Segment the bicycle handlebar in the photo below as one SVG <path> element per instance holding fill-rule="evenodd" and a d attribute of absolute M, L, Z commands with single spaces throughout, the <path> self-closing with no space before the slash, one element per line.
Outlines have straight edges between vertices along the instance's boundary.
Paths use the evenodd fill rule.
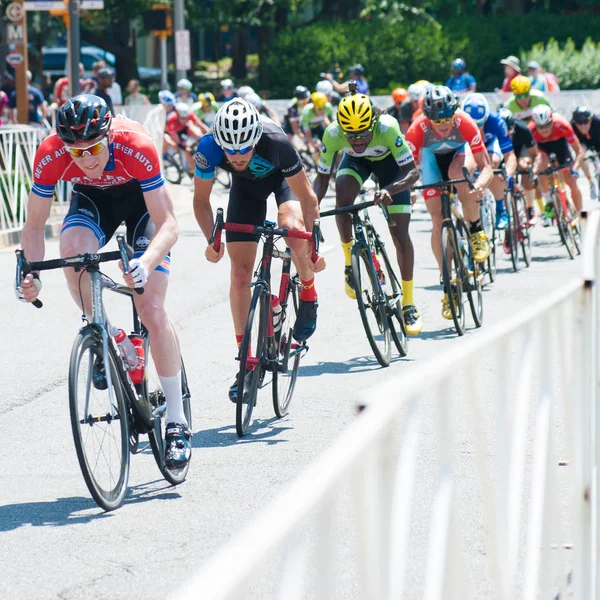
<path fill-rule="evenodd" d="M 382 202 L 377 204 L 374 200 L 346 206 L 338 207 L 320 213 L 320 217 L 325 217 L 334 216 L 340 214 L 356 213 L 361 211 L 361 210 L 369 208 L 378 204 L 382 211 L 385 218 L 388 223 L 393 223 L 389 213 L 388 207 Z"/>
<path fill-rule="evenodd" d="M 462 179 L 443 181 L 436 182 L 436 183 L 418 186 L 413 186 L 412 190 L 423 190 L 433 188 L 442 189 L 446 189 L 454 185 L 466 182 L 469 186 L 471 190 L 475 190 L 475 181 L 470 173 L 466 167 L 462 167 L 463 177 Z"/>

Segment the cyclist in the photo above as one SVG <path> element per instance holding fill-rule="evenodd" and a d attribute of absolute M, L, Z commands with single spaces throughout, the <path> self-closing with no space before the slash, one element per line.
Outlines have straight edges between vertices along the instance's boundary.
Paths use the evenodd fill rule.
<path fill-rule="evenodd" d="M 513 114 L 515 118 L 522 120 L 529 124 L 532 111 L 537 105 L 545 105 L 549 106 L 550 104 L 546 96 L 540 91 L 536 89 L 531 89 L 531 82 L 526 76 L 518 75 L 509 83 L 513 94 L 507 101 L 506 106 Z"/>
<path fill-rule="evenodd" d="M 490 157 L 493 169 L 498 169 L 503 163 L 508 177 L 512 178 L 516 172 L 517 162 L 506 122 L 500 115 L 491 113 L 486 98 L 481 93 L 474 93 L 466 96 L 462 106 L 463 110 L 473 118 L 484 137 L 486 148 Z M 488 186 L 496 201 L 496 227 L 500 230 L 507 229 L 509 222 L 504 202 L 504 197 L 506 190 L 506 183 L 501 175 L 495 175 Z"/>
<path fill-rule="evenodd" d="M 457 95 L 463 95 L 476 91 L 476 79 L 466 71 L 466 63 L 464 59 L 460 58 L 455 58 L 452 63 L 452 69 L 453 75 L 446 82 L 446 86 L 450 89 Z"/>
<path fill-rule="evenodd" d="M 227 221 L 262 225 L 266 215 L 268 197 L 273 193 L 278 206 L 278 222 L 280 226 L 297 229 L 312 228 L 313 221 L 319 216 L 318 201 L 309 183 L 299 155 L 280 127 L 268 119 L 260 116 L 254 107 L 244 100 L 237 98 L 226 103 L 219 109 L 211 133 L 200 140 L 195 157 L 196 164 L 194 194 L 194 210 L 197 221 L 207 240 L 211 238 L 214 222 L 210 199 L 216 166 L 233 173 L 227 212 Z M 226 231 L 227 247 L 231 262 L 230 302 L 237 344 L 241 345 L 251 298 L 249 286 L 260 236 Z M 323 270 L 325 263 L 321 256 L 314 265 L 310 259 L 311 247 L 308 241 L 288 238 L 287 242 L 302 283 L 298 313 L 293 334 L 297 341 L 307 340 L 315 332 L 318 305 L 313 273 Z M 223 257 L 223 246 L 218 253 L 211 243 L 206 250 L 206 258 L 211 262 L 217 262 Z M 230 399 L 235 402 L 237 397 L 237 378 L 229 392 Z"/>
<path fill-rule="evenodd" d="M 402 121 L 402 103 L 408 99 L 408 92 L 406 89 L 398 87 L 393 90 L 391 95 L 393 102 L 392 106 L 388 107 L 385 113 L 395 118 L 400 126 Z"/>
<path fill-rule="evenodd" d="M 422 84 L 414 83 L 408 87 L 408 97 L 401 103 L 400 110 L 400 124 L 402 132 L 405 134 L 413 121 L 418 115 L 422 113 L 422 104 L 426 89 Z"/>
<path fill-rule="evenodd" d="M 542 153 L 540 169 L 545 170 L 549 164 L 549 154 L 555 153 L 559 165 L 566 165 L 571 162 L 571 149 L 576 157 L 571 167 L 565 167 L 562 171 L 563 177 L 571 192 L 571 196 L 577 211 L 581 211 L 582 205 L 582 197 L 574 172 L 578 170 L 584 158 L 585 148 L 578 140 L 568 120 L 563 116 L 553 112 L 549 106 L 541 105 L 534 108 L 532 114 L 532 119 L 528 126 L 532 133 Z M 554 215 L 552 200 L 547 176 L 540 176 L 540 183 L 543 198 L 546 204 L 545 209 L 546 220 L 544 225 L 549 225 Z"/>
<path fill-rule="evenodd" d="M 306 105 L 307 105 L 310 98 L 310 91 L 305 86 L 299 85 L 294 89 L 294 98 L 288 105 L 284 118 L 283 131 L 287 134 L 290 141 L 293 139 L 294 134 L 304 141 L 304 135 L 299 125 L 300 121 L 301 112 Z"/>
<path fill-rule="evenodd" d="M 493 172 L 490 160 L 477 125 L 470 116 L 458 108 L 458 100 L 453 92 L 445 86 L 433 86 L 426 94 L 423 103 L 424 114 L 414 121 L 407 133 L 406 137 L 416 162 L 421 155 L 421 178 L 424 185 L 444 180 L 463 178 L 462 167 L 466 166 L 471 173 L 478 167 L 480 173 L 475 183 L 475 190 L 471 191 L 466 182 L 456 186 L 466 220 L 470 223 L 470 234 L 475 260 L 480 263 L 486 260 L 490 252 L 489 244 L 479 219 L 479 202 L 483 197 L 483 192 L 493 178 Z M 441 274 L 442 268 L 442 245 L 441 240 L 442 218 L 440 191 L 431 187 L 424 194 L 425 202 L 433 223 L 431 243 L 432 249 Z M 445 292 L 442 301 L 442 316 L 446 319 L 452 319 L 449 297 Z"/>
<path fill-rule="evenodd" d="M 592 113 L 591 110 L 584 106 L 578 106 L 574 111 L 572 117 L 571 124 L 578 139 L 585 148 L 600 153 L 600 117 Z M 598 192 L 595 177 L 590 166 L 587 161 L 583 161 L 581 165 L 590 184 L 590 197 L 595 200 L 598 196 Z"/>
<path fill-rule="evenodd" d="M 175 103 L 175 95 L 168 90 L 161 90 L 158 94 L 158 98 L 160 103 L 163 107 L 167 116 L 174 111 Z"/>
<path fill-rule="evenodd" d="M 320 81 L 316 84 L 315 91 L 323 93 L 326 95 L 327 99 L 334 107 L 338 106 L 341 99 L 340 94 L 334 90 L 333 85 L 330 81 L 325 79 Z"/>
<path fill-rule="evenodd" d="M 246 99 L 248 95 L 256 93 L 255 92 L 255 91 L 251 86 L 243 85 L 245 86 L 240 86 L 237 91 L 237 97 L 244 99 Z"/>
<path fill-rule="evenodd" d="M 157 151 L 150 136 L 140 124 L 122 117 L 113 118 L 105 102 L 97 96 L 84 93 L 69 100 L 57 113 L 57 129 L 43 140 L 36 153 L 33 169 L 33 185 L 29 195 L 27 220 L 22 233 L 22 244 L 26 257 L 34 262 L 44 258 L 44 228 L 50 212 L 55 187 L 59 180 L 74 183 L 69 211 L 64 220 L 60 237 L 60 253 L 63 258 L 83 253 L 95 253 L 109 241 L 123 220 L 127 223 L 127 242 L 133 246 L 135 254 L 130 263 L 130 272 L 123 277 L 129 287 L 144 287 L 145 294 L 133 296 L 137 312 L 150 334 L 151 350 L 167 402 L 165 464 L 170 468 L 181 468 L 189 461 L 191 454 L 191 435 L 183 409 L 181 385 L 181 359 L 175 330 L 164 305 L 170 267 L 169 253 L 178 236 L 178 227 L 171 198 L 162 175 Z M 91 317 L 91 303 L 89 277 L 72 269 L 64 269 L 70 293 L 81 310 Z M 29 274 L 23 282 L 19 299 L 29 302 L 36 300 L 42 287 L 39 274 Z M 93 384 L 99 389 L 107 389 L 105 365 L 97 359 L 93 369 Z"/>
<path fill-rule="evenodd" d="M 528 219 L 529 226 L 533 226 L 537 223 L 537 219 L 534 206 L 535 175 L 540 171 L 541 157 L 537 144 L 531 131 L 523 121 L 519 119 L 515 119 L 511 112 L 507 109 L 500 109 L 499 114 L 505 121 L 507 125 L 509 134 L 511 138 L 517 162 L 518 169 L 523 170 L 528 170 L 531 166 L 534 177 L 534 181 L 531 180 L 529 175 L 523 175 L 521 179 L 521 183 L 526 192 L 526 199 Z M 540 212 L 543 213 L 544 209 L 544 205 L 540 197 Z"/>
<path fill-rule="evenodd" d="M 414 251 L 409 231 L 412 206 L 409 189 L 418 179 L 418 172 L 397 121 L 389 115 L 377 113 L 368 95 L 351 93 L 342 99 L 338 108 L 337 121 L 328 126 L 323 137 L 324 148 L 320 160 L 314 186 L 319 202 L 324 197 L 328 187 L 334 156 L 339 150 L 344 154 L 336 176 L 336 206 L 348 206 L 353 204 L 364 182 L 372 175 L 378 177 L 381 188 L 376 200 L 386 203 L 394 224 L 390 228 L 402 277 L 403 311 L 407 334 L 418 335 L 422 329 L 422 321 L 414 301 L 413 287 Z M 353 245 L 351 219 L 349 215 L 338 215 L 336 219 L 345 261 L 345 292 L 351 298 L 356 298 L 356 293 L 352 286 L 351 255 Z"/>
<path fill-rule="evenodd" d="M 279 118 L 276 112 L 261 98 L 256 93 L 252 92 L 245 97 L 246 101 L 253 105 L 261 115 L 265 116 L 269 118 L 279 125 L 280 123 Z"/>
<path fill-rule="evenodd" d="M 199 98 L 199 102 L 192 105 L 192 111 L 200 121 L 202 121 L 207 127 L 211 127 L 219 107 L 213 94 L 209 92 L 200 94 Z"/>
<path fill-rule="evenodd" d="M 192 91 L 193 85 L 191 81 L 185 78 L 182 78 L 177 83 L 177 91 L 175 95 L 175 102 L 183 102 L 191 106 L 198 101 L 197 95 Z"/>
<path fill-rule="evenodd" d="M 315 155 L 315 161 L 318 162 L 320 150 L 320 146 L 319 142 L 322 138 L 326 128 L 332 121 L 334 117 L 332 104 L 327 101 L 325 94 L 318 92 L 313 92 L 310 97 L 311 102 L 304 107 L 301 114 L 301 120 L 306 141 L 307 146 L 311 154 Z"/>
<path fill-rule="evenodd" d="M 185 150 L 187 159 L 188 173 L 193 170 L 194 160 L 194 148 L 198 140 L 205 134 L 209 132 L 209 128 L 193 113 L 190 106 L 184 102 L 177 102 L 175 105 L 175 110 L 168 116 L 165 127 L 165 141 L 168 146 L 176 150 L 179 148 Z"/>

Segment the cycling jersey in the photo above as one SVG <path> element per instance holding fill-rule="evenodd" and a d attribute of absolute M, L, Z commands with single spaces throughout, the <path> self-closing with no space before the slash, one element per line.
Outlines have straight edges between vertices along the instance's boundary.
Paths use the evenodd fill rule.
<path fill-rule="evenodd" d="M 460 95 L 464 95 L 474 90 L 475 89 L 476 81 L 474 77 L 468 73 L 463 73 L 459 76 L 453 76 L 449 78 L 446 82 L 446 87 L 450 88 L 454 93 Z"/>
<path fill-rule="evenodd" d="M 214 121 L 214 119 L 219 108 L 219 105 L 215 102 L 211 102 L 211 110 L 206 112 L 203 109 L 203 102 L 197 102 L 191 106 L 191 111 L 195 114 L 197 118 L 209 127 L 211 127 Z"/>
<path fill-rule="evenodd" d="M 596 152 L 600 152 L 600 117 L 596 115 L 592 115 L 591 125 L 588 134 L 581 133 L 572 119 L 571 124 L 577 137 L 582 144 L 587 148 L 595 150 Z"/>
<path fill-rule="evenodd" d="M 317 114 L 312 103 L 307 104 L 301 112 L 301 122 L 304 129 L 315 130 L 324 125 L 324 120 L 326 116 L 332 121 L 334 117 L 333 107 L 332 107 L 331 103 L 327 102 L 324 108 L 323 114 Z"/>
<path fill-rule="evenodd" d="M 292 177 L 302 170 L 303 164 L 298 153 L 279 125 L 265 117 L 261 117 L 263 122 L 263 132 L 254 149 L 254 153 L 247 169 L 242 172 L 234 170 L 225 156 L 221 147 L 217 145 L 212 134 L 208 134 L 202 137 L 198 145 L 195 157 L 195 175 L 202 179 L 212 179 L 217 166 L 232 173 L 233 179 L 240 178 L 250 180 L 256 180 L 263 179 L 278 171 L 285 177 Z"/>
<path fill-rule="evenodd" d="M 513 144 L 508 133 L 508 128 L 505 120 L 497 114 L 491 113 L 485 123 L 483 130 L 485 138 L 485 144 L 488 149 L 498 143 L 501 154 L 505 154 L 513 150 Z"/>
<path fill-rule="evenodd" d="M 186 119 L 182 124 L 176 111 L 173 111 L 167 118 L 165 127 L 165 131 L 170 134 L 181 134 L 186 133 L 189 125 L 191 123 L 199 126 L 200 121 L 196 115 L 192 112 Z"/>
<path fill-rule="evenodd" d="M 161 173 L 159 157 L 152 139 L 142 125 L 124 117 L 115 117 L 111 125 L 110 158 L 101 176 L 97 179 L 91 179 L 76 165 L 64 144 L 54 132 L 42 141 L 38 148 L 34 159 L 32 192 L 41 197 L 52 199 L 56 183 L 60 180 L 101 189 L 117 187 L 133 180 L 138 181 L 143 193 L 161 187 L 165 182 Z"/>
<path fill-rule="evenodd" d="M 515 154 L 518 158 L 524 155 L 528 155 L 527 149 L 536 147 L 536 142 L 531 131 L 525 122 L 519 119 L 514 119 L 514 130 L 512 136 L 512 142 Z"/>
<path fill-rule="evenodd" d="M 535 140 L 542 151 L 549 155 L 552 153 L 556 154 L 559 164 L 566 164 L 571 158 L 568 146 L 576 142 L 577 138 L 573 129 L 567 119 L 560 114 L 554 113 L 552 116 L 553 127 L 550 135 L 546 137 L 542 137 L 536 127 L 535 123 L 531 121 L 528 126 L 532 133 Z"/>
<path fill-rule="evenodd" d="M 340 151 L 351 156 L 364 158 L 370 161 L 379 161 L 391 154 L 400 167 L 413 161 L 410 151 L 400 130 L 398 122 L 389 115 L 381 114 L 378 119 L 373 131 L 373 136 L 365 151 L 359 154 L 354 151 L 337 121 L 330 124 L 324 132 L 322 149 L 318 166 L 318 173 L 330 174 L 332 165 L 335 154 Z"/>
<path fill-rule="evenodd" d="M 180 102 L 184 102 L 190 106 L 198 101 L 198 97 L 197 96 L 194 92 L 190 91 L 186 99 L 182 98 L 181 94 L 178 92 L 175 93 L 175 101 L 176 103 Z"/>
<path fill-rule="evenodd" d="M 535 89 L 530 89 L 529 96 L 530 104 L 528 108 L 524 109 L 519 106 L 514 95 L 509 98 L 506 106 L 513 114 L 515 118 L 520 119 L 528 123 L 531 118 L 531 113 L 536 106 L 544 104 L 550 106 L 549 102 L 545 95 L 540 91 Z"/>

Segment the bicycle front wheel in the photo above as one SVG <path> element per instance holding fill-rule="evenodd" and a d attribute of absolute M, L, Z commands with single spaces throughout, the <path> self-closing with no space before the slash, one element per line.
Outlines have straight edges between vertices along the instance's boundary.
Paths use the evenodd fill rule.
<path fill-rule="evenodd" d="M 509 221 L 509 225 L 506 231 L 507 241 L 510 251 L 511 263 L 515 272 L 517 272 L 519 268 L 518 249 L 518 239 L 519 233 L 517 225 L 515 198 L 513 193 L 509 191 L 505 196 L 505 203 Z"/>
<path fill-rule="evenodd" d="M 566 248 L 570 259 L 574 259 L 576 252 L 574 237 L 569 217 L 565 210 L 561 197 L 561 194 L 565 194 L 564 190 L 559 191 L 553 190 L 552 195 L 555 211 L 557 225 L 560 237 L 562 242 Z"/>
<path fill-rule="evenodd" d="M 369 248 L 355 242 L 352 254 L 352 271 L 353 285 L 356 292 L 356 298 L 362 322 L 370 345 L 378 362 L 384 367 L 388 366 L 391 358 L 391 351 L 390 330 L 386 308 L 387 300 L 382 291 L 380 282 L 373 263 Z"/>
<path fill-rule="evenodd" d="M 126 494 L 129 474 L 130 457 L 129 448 L 129 414 L 119 376 L 112 354 L 104 355 L 101 336 L 95 328 L 85 326 L 76 338 L 72 349 L 69 370 L 69 401 L 72 431 L 79 464 L 87 486 L 96 503 L 106 511 L 114 510 L 121 505 Z M 108 385 L 108 370 L 110 370 L 110 385 Z"/>
<path fill-rule="evenodd" d="M 264 370 L 264 366 L 261 361 L 264 354 L 269 303 L 270 299 L 261 286 L 257 285 L 254 289 L 247 320 L 245 331 L 240 349 L 240 368 L 238 376 L 238 392 L 236 404 L 236 430 L 239 437 L 243 437 L 249 426 L 256 401 Z"/>
<path fill-rule="evenodd" d="M 531 263 L 531 245 L 530 228 L 528 223 L 528 219 L 526 203 L 523 194 L 519 192 L 518 194 L 514 196 L 516 209 L 515 214 L 515 218 L 521 249 L 521 255 L 526 267 L 529 267 Z"/>
<path fill-rule="evenodd" d="M 299 304 L 298 291 L 299 282 L 297 275 L 289 280 L 287 295 L 285 301 L 281 303 L 283 318 L 279 332 L 275 332 L 275 342 L 277 349 L 276 367 L 273 372 L 273 380 L 272 384 L 274 412 L 279 419 L 287 414 L 297 379 L 301 357 L 306 345 L 297 343 L 293 338 L 292 334 Z"/>
<path fill-rule="evenodd" d="M 467 295 L 471 311 L 476 327 L 481 327 L 483 322 L 483 293 L 482 284 L 483 276 L 480 270 L 479 264 L 475 261 L 472 246 L 466 224 L 462 221 L 458 221 L 456 227 L 462 259 L 463 288 Z"/>
<path fill-rule="evenodd" d="M 217 167 L 215 170 L 215 177 L 218 182 L 226 189 L 230 188 L 232 183 L 231 178 L 231 173 L 224 169 Z"/>
<path fill-rule="evenodd" d="M 181 166 L 178 161 L 173 155 L 170 154 L 163 158 L 163 170 L 164 178 L 169 182 L 173 184 L 180 184 L 182 180 L 184 172 Z"/>
<path fill-rule="evenodd" d="M 442 273 L 445 293 L 447 294 L 453 322 L 456 330 L 459 336 L 463 336 L 465 329 L 465 312 L 464 308 L 462 266 L 462 256 L 458 244 L 456 231 L 452 225 L 442 227 Z"/>

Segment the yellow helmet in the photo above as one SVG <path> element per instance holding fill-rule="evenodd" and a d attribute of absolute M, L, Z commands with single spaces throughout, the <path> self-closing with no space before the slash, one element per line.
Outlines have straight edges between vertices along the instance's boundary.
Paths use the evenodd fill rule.
<path fill-rule="evenodd" d="M 338 107 L 337 119 L 343 131 L 347 133 L 355 133 L 363 131 L 370 128 L 372 124 L 374 116 L 373 105 L 369 97 L 363 94 L 349 94 L 342 98 Z"/>
<path fill-rule="evenodd" d="M 325 94 L 321 92 L 313 92 L 310 97 L 312 103 L 314 107 L 318 109 L 322 109 L 326 106 L 327 98 Z"/>
<path fill-rule="evenodd" d="M 209 105 L 215 102 L 215 98 L 213 94 L 209 92 L 207 92 L 202 94 L 201 93 L 200 100 L 204 106 Z"/>
<path fill-rule="evenodd" d="M 512 79 L 510 86 L 513 94 L 518 95 L 523 95 L 529 93 L 531 87 L 531 83 L 528 77 L 522 75 L 518 75 Z"/>

